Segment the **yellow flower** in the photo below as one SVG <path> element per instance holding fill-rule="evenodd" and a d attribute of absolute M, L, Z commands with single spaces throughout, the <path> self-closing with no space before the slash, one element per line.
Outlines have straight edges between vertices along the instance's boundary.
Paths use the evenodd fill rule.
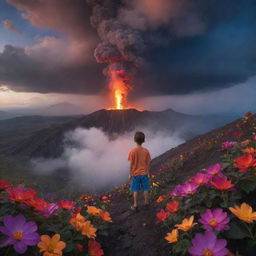
<path fill-rule="evenodd" d="M 156 184 L 154 181 L 152 184 L 153 187 L 158 187 L 159 185 L 156 181 Z"/>
<path fill-rule="evenodd" d="M 187 231 L 197 224 L 198 223 L 193 223 L 194 219 L 194 218 L 193 214 L 190 218 L 184 218 L 181 224 L 176 224 L 175 227 L 176 227 L 180 230 Z"/>
<path fill-rule="evenodd" d="M 87 206 L 87 213 L 95 216 L 99 215 L 99 214 L 101 210 L 102 209 L 99 209 L 94 206 Z"/>
<path fill-rule="evenodd" d="M 89 238 L 95 238 L 96 236 L 95 232 L 98 230 L 92 225 L 90 221 L 85 221 L 82 226 L 81 231 L 82 235 L 84 235 L 88 237 Z"/>
<path fill-rule="evenodd" d="M 241 220 L 248 223 L 251 223 L 256 220 L 256 212 L 253 212 L 253 210 L 251 206 L 245 203 L 243 203 L 239 206 L 235 205 L 233 209 L 233 207 L 229 207 L 229 210 Z"/>
<path fill-rule="evenodd" d="M 174 229 L 169 233 L 166 234 L 168 235 L 164 238 L 169 242 L 167 243 L 174 243 L 178 241 L 178 229 Z"/>
<path fill-rule="evenodd" d="M 40 253 L 44 252 L 43 253 L 43 256 L 62 256 L 63 254 L 62 250 L 66 247 L 66 243 L 62 241 L 60 241 L 60 236 L 59 234 L 55 234 L 52 238 L 47 235 L 43 235 L 41 236 L 41 240 L 38 244 L 38 246 L 40 249 Z"/>

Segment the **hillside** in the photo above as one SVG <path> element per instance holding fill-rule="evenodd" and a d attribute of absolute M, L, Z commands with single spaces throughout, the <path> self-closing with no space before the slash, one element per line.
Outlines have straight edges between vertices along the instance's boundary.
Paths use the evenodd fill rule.
<path fill-rule="evenodd" d="M 4 120 L 8 119 L 13 118 L 16 116 L 17 116 L 19 115 L 15 115 L 15 114 L 4 111 L 0 111 L 0 120 Z"/>
<path fill-rule="evenodd" d="M 134 109 L 122 110 L 105 110 L 103 109 L 62 124 L 40 129 L 39 131 L 19 140 L 19 143 L 8 143 L 8 145 L 0 147 L 0 153 L 13 156 L 40 157 L 46 157 L 55 158 L 59 156 L 63 153 L 63 144 L 64 134 L 69 131 L 79 127 L 86 128 L 96 127 L 101 129 L 111 136 L 131 131 L 135 129 L 145 128 L 157 131 L 162 130 L 171 134 L 174 132 L 178 133 L 180 137 L 186 140 L 204 132 L 226 121 L 220 118 L 213 118 L 188 115 L 169 110 L 157 112 L 149 111 L 139 111 Z M 1 134 L 1 122 L 0 124 L 0 136 Z"/>
<path fill-rule="evenodd" d="M 170 252 L 171 245 L 164 239 L 165 234 L 171 230 L 166 227 L 157 226 L 156 221 L 156 213 L 160 211 L 161 205 L 155 201 L 159 196 L 164 195 L 169 192 L 176 186 L 183 183 L 200 170 L 216 163 L 222 162 L 223 151 L 221 151 L 221 144 L 226 141 L 244 141 L 252 138 L 252 134 L 255 130 L 254 127 L 256 118 L 256 114 L 246 124 L 243 119 L 240 119 L 195 138 L 177 147 L 170 150 L 153 160 L 151 166 L 151 172 L 155 175 L 154 182 L 159 185 L 152 189 L 152 208 L 146 211 L 142 209 L 136 214 L 128 210 L 133 200 L 128 192 L 128 188 L 124 186 L 123 188 L 117 190 L 111 194 L 112 199 L 110 209 L 113 219 L 113 225 L 111 225 L 110 235 L 105 242 L 106 249 L 106 255 L 117 256 L 138 256 L 143 251 L 143 255 L 154 256 L 161 256 L 172 255 Z M 249 256 L 255 256 L 256 249 L 245 255 Z M 255 204 L 255 192 L 252 200 Z"/>

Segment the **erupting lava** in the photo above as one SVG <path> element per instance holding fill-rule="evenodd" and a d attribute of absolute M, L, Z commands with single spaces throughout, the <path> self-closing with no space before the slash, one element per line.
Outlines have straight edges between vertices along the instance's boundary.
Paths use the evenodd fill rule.
<path fill-rule="evenodd" d="M 111 96 L 114 101 L 113 105 L 114 106 L 109 109 L 115 109 L 120 110 L 129 108 L 128 105 L 127 99 L 129 91 L 133 88 L 127 83 L 129 79 L 130 80 L 127 76 L 124 71 L 120 70 L 116 70 L 114 71 L 110 71 L 110 80 L 109 87 L 111 92 Z"/>

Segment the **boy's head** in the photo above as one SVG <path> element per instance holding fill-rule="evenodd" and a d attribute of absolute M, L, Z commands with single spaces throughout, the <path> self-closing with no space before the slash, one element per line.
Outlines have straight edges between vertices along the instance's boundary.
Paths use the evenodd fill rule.
<path fill-rule="evenodd" d="M 145 140 L 145 134 L 143 132 L 137 131 L 139 132 L 136 132 L 134 136 L 134 140 L 137 144 L 142 145 L 143 142 L 144 144 Z"/>

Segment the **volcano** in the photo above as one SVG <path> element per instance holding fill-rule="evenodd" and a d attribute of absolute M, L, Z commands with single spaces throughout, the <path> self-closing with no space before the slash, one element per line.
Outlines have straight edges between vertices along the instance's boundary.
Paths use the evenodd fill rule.
<path fill-rule="evenodd" d="M 8 143 L 0 147 L 0 153 L 9 156 L 24 156 L 30 158 L 38 157 L 55 158 L 60 156 L 63 152 L 63 142 L 65 133 L 73 130 L 79 127 L 87 129 L 94 127 L 101 129 L 111 137 L 133 131 L 137 129 L 142 130 L 146 128 L 155 131 L 164 131 L 169 134 L 178 133 L 182 139 L 187 140 L 208 130 L 216 127 L 226 122 L 219 117 L 213 118 L 183 114 L 170 109 L 163 111 L 139 111 L 135 109 L 117 110 L 109 110 L 103 109 L 87 115 L 77 117 L 68 122 L 55 124 L 32 133 L 24 138 L 20 138 L 14 142 Z M 16 126 L 15 121 L 11 125 Z M 0 128 L 4 123 L 0 124 Z"/>

